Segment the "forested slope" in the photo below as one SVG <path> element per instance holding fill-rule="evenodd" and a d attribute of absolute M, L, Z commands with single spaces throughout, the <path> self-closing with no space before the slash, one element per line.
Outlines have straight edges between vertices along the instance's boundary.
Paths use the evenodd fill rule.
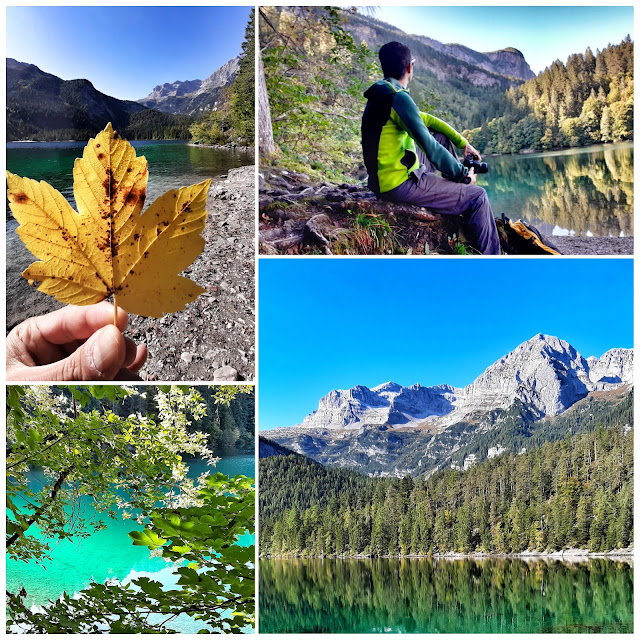
<path fill-rule="evenodd" d="M 260 541 L 263 554 L 338 555 L 398 555 L 480 551 L 496 553 L 521 552 L 526 550 L 551 551 L 571 547 L 600 552 L 629 547 L 633 540 L 633 430 L 629 425 L 621 424 L 607 429 L 600 426 L 590 433 L 568 436 L 556 443 L 547 442 L 525 454 L 504 454 L 463 471 L 453 469 L 439 472 L 425 480 L 408 477 L 388 479 L 368 478 L 356 472 L 325 467 L 299 456 L 274 456 L 260 461 Z"/>
<path fill-rule="evenodd" d="M 571 55 L 566 62 L 556 61 L 537 76 L 520 86 L 511 88 L 493 104 L 482 126 L 467 132 L 474 145 L 484 152 L 512 153 L 524 149 L 546 149 L 621 141 L 633 138 L 634 75 L 633 68 L 634 44 L 628 35 L 619 45 L 611 45 L 595 54 L 588 47 L 585 53 Z"/>

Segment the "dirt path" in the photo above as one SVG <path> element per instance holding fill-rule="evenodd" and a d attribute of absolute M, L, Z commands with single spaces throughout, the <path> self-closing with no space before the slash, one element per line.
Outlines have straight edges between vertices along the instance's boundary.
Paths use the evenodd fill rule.
<path fill-rule="evenodd" d="M 254 168 L 250 166 L 229 170 L 228 176 L 215 179 L 209 192 L 207 202 L 208 217 L 204 234 L 205 250 L 183 274 L 191 278 L 207 290 L 183 311 L 167 315 L 160 319 L 131 316 L 125 334 L 148 347 L 150 358 L 140 374 L 144 380 L 181 381 L 209 381 L 254 380 L 255 358 Z M 54 299 L 31 288 L 20 274 L 34 260 L 15 233 L 16 223 L 10 220 L 7 224 L 7 331 L 29 317 L 49 312 L 63 306 Z"/>

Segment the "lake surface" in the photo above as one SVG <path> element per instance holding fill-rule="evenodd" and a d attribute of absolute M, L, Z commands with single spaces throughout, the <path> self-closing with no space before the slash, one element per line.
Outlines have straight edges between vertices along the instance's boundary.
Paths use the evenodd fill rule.
<path fill-rule="evenodd" d="M 259 564 L 259 623 L 261 633 L 566 633 L 633 633 L 633 568 L 630 563 L 599 559 L 571 563 L 545 559 L 440 560 L 411 558 L 401 559 L 262 559 Z"/>
<path fill-rule="evenodd" d="M 130 141 L 138 156 L 145 156 L 148 162 L 149 172 L 146 203 L 150 204 L 156 198 L 168 190 L 197 183 L 209 178 L 224 174 L 231 168 L 253 164 L 253 155 L 245 153 L 190 145 L 183 141 Z M 38 180 L 44 180 L 60 191 L 74 207 L 72 170 L 76 158 L 80 157 L 87 142 L 40 142 L 36 143 L 6 143 L 6 166 L 9 171 L 20 176 Z M 11 215 L 7 203 L 7 216 Z"/>
<path fill-rule="evenodd" d="M 60 542 L 50 553 L 52 560 L 43 565 L 7 560 L 6 567 L 7 590 L 14 592 L 24 586 L 27 592 L 27 602 L 28 606 L 45 604 L 50 600 L 56 600 L 64 591 L 73 594 L 88 586 L 91 579 L 101 583 L 110 578 L 128 581 L 145 576 L 159 581 L 166 586 L 175 585 L 175 579 L 167 562 L 157 557 L 151 557 L 147 547 L 134 546 L 127 534 L 131 531 L 140 528 L 135 521 L 111 520 L 105 516 L 106 529 L 98 532 L 85 540 Z M 243 475 L 253 478 L 255 473 L 254 456 L 245 455 L 221 458 L 215 467 L 207 467 L 206 462 L 196 461 L 190 463 L 190 476 L 196 476 L 208 469 L 213 473 L 221 472 L 230 476 Z M 184 633 L 194 633 L 204 626 L 183 615 L 172 628 Z M 243 545 L 254 545 L 254 536 L 246 534 L 238 542 Z M 89 500 L 85 500 L 81 506 L 87 518 L 91 508 Z M 33 481 L 37 481 L 36 473 Z"/>
<path fill-rule="evenodd" d="M 486 189 L 495 215 L 499 216 L 503 211 L 511 219 L 522 218 L 536 225 L 543 234 L 556 235 L 633 236 L 633 142 L 612 145 L 604 145 L 542 153 L 484 158 L 489 166 L 489 173 L 478 177 L 478 184 Z"/>

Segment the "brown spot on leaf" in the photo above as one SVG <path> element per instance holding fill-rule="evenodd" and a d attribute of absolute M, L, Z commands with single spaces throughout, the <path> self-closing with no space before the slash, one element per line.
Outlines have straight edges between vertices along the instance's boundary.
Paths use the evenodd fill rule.
<path fill-rule="evenodd" d="M 112 170 L 108 167 L 106 170 L 106 177 L 102 184 L 105 191 L 109 196 L 109 200 L 104 201 L 113 201 L 115 194 L 117 186 Z"/>
<path fill-rule="evenodd" d="M 29 201 L 28 197 L 25 193 L 21 192 L 22 193 L 15 194 L 13 195 L 13 199 L 14 203 L 23 204 Z"/>
<path fill-rule="evenodd" d="M 101 160 L 105 157 L 105 154 L 101 152 L 97 155 L 97 157 L 100 161 Z"/>
<path fill-rule="evenodd" d="M 135 241 L 139 240 L 139 236 L 140 237 L 138 233 L 135 233 L 134 236 L 134 240 L 137 240 Z"/>

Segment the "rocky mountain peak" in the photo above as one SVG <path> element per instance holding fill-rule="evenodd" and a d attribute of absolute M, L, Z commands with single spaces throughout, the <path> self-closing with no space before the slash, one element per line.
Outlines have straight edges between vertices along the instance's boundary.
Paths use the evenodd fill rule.
<path fill-rule="evenodd" d="M 389 393 L 396 394 L 404 387 L 394 382 L 390 381 L 371 388 L 371 391 L 378 393 Z"/>
<path fill-rule="evenodd" d="M 300 426 L 304 428 L 342 429 L 367 425 L 382 425 L 395 426 L 428 423 L 444 428 L 455 423 L 474 421 L 478 416 L 497 409 L 506 410 L 518 400 L 538 417 L 554 416 L 563 412 L 592 391 L 608 390 L 633 382 L 633 352 L 629 349 L 611 349 L 600 357 L 586 359 L 569 343 L 557 337 L 538 333 L 492 364 L 466 388 L 459 389 L 446 384 L 426 387 L 416 384 L 406 387 L 390 381 L 371 388 L 361 385 L 345 390 L 333 390 L 321 399 L 317 410 L 306 417 Z"/>
<path fill-rule="evenodd" d="M 238 70 L 240 57 L 236 56 L 217 69 L 203 81 L 199 79 L 182 81 L 178 80 L 174 82 L 157 85 L 148 96 L 137 101 L 141 104 L 168 113 L 180 113 L 193 115 L 200 112 L 214 109 L 222 89 L 232 83 Z"/>

